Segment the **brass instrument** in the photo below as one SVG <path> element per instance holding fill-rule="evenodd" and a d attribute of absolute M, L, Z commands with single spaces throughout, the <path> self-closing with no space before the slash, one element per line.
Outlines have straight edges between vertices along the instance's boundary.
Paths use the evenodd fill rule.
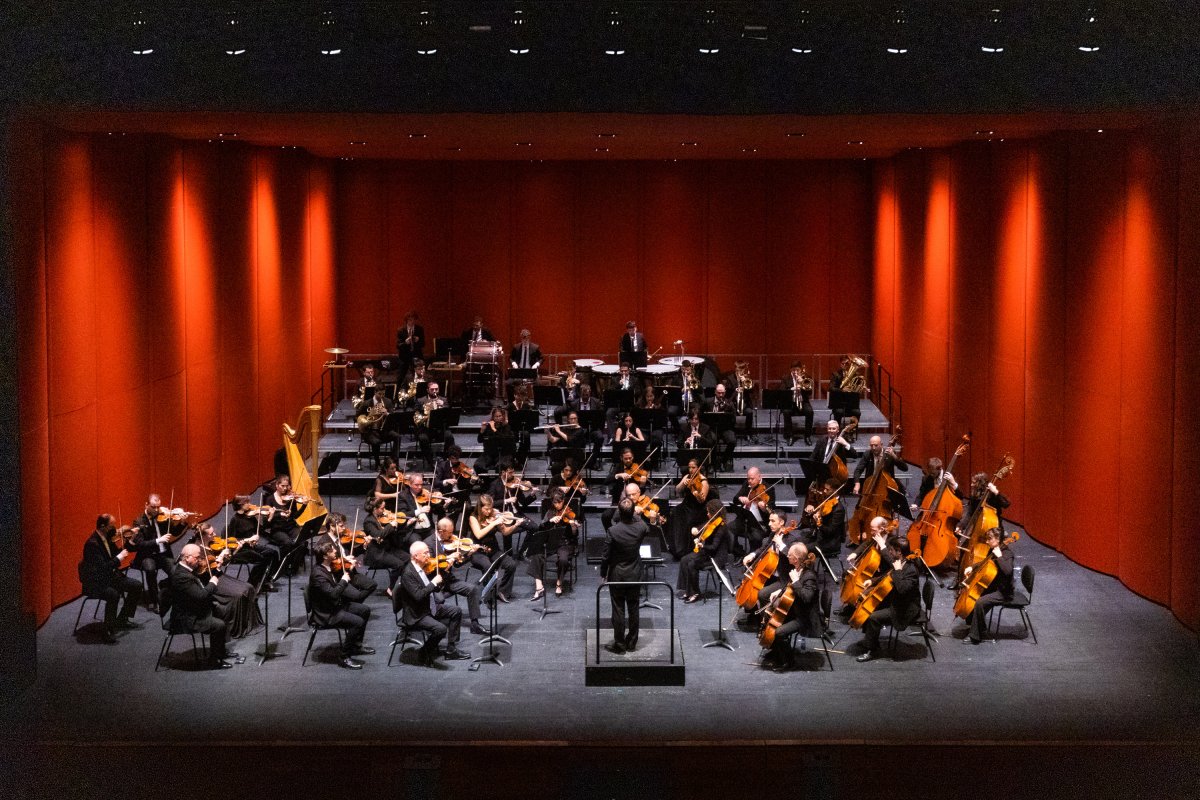
<path fill-rule="evenodd" d="M 400 391 L 397 397 L 397 404 L 403 404 L 414 397 L 415 397 L 417 389 L 417 383 L 414 378 L 402 391 Z"/>
<path fill-rule="evenodd" d="M 866 388 L 866 373 L 868 365 L 866 361 L 860 357 L 850 354 L 848 358 L 850 363 L 842 378 L 840 391 L 858 393 L 863 392 Z"/>
<path fill-rule="evenodd" d="M 356 426 L 361 434 L 371 429 L 379 429 L 389 413 L 387 408 L 383 404 L 372 406 L 365 414 L 361 414 L 356 417 Z"/>
<path fill-rule="evenodd" d="M 745 414 L 746 404 L 746 394 L 754 388 L 755 384 L 749 374 L 748 363 L 744 361 L 735 362 L 735 377 L 737 384 L 735 392 L 736 396 L 735 403 L 735 407 L 738 414 Z"/>
<path fill-rule="evenodd" d="M 419 410 L 415 412 L 413 417 L 415 425 L 425 425 L 429 418 L 431 410 L 441 406 L 437 401 L 429 401 L 422 404 Z"/>

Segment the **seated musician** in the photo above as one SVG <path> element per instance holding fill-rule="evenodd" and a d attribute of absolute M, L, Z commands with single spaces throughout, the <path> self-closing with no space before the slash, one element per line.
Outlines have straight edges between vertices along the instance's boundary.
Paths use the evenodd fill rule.
<path fill-rule="evenodd" d="M 825 436 L 818 438 L 812 452 L 812 460 L 822 463 L 829 463 L 833 455 L 837 455 L 844 463 L 852 458 L 857 457 L 858 453 L 841 434 L 841 425 L 835 420 L 829 420 L 826 424 L 826 432 Z"/>
<path fill-rule="evenodd" d="M 626 412 L 620 416 L 614 429 L 612 438 L 615 443 L 631 441 L 646 442 L 647 438 L 640 428 L 636 426 L 632 413 Z"/>
<path fill-rule="evenodd" d="M 239 495 L 233 498 L 234 513 L 230 520 L 226 536 L 237 539 L 241 544 L 230 563 L 250 563 L 249 583 L 262 592 L 275 591 L 269 576 L 273 576 L 281 563 L 282 555 L 280 548 L 269 540 L 266 535 L 267 515 L 275 511 L 272 506 L 252 507 L 249 496 Z"/>
<path fill-rule="evenodd" d="M 487 492 L 492 498 L 496 507 L 501 513 L 508 512 L 519 517 L 533 504 L 535 497 L 535 489 L 530 482 L 517 476 L 515 468 L 511 461 L 503 461 L 499 466 L 499 475 L 492 481 Z"/>
<path fill-rule="evenodd" d="M 964 500 L 963 514 L 956 529 L 956 533 L 960 538 L 968 535 L 972 532 L 966 529 L 980 502 L 984 502 L 996 512 L 1002 538 L 1004 531 L 1002 512 L 1011 505 L 1009 499 L 999 492 L 998 488 L 990 482 L 987 473 L 980 472 L 973 475 L 971 482 L 971 495 Z"/>
<path fill-rule="evenodd" d="M 345 561 L 353 563 L 357 562 L 363 551 L 362 546 L 358 546 L 353 543 L 345 544 L 341 541 L 342 536 L 349 534 L 345 516 L 338 512 L 329 512 L 322 526 L 321 531 L 317 538 L 318 542 L 329 541 L 334 547 L 337 555 Z M 366 575 L 356 570 L 349 570 L 352 574 L 351 579 L 354 587 L 361 596 L 359 600 L 364 600 L 376 591 L 378 585 Z"/>
<path fill-rule="evenodd" d="M 859 559 L 873 548 L 879 551 L 882 561 L 888 538 L 891 531 L 891 524 L 885 517 L 879 516 L 871 519 L 868 530 L 855 550 L 846 556 L 844 569 L 842 571 L 844 581 L 847 577 L 846 573 L 850 572 L 857 564 Z M 842 605 L 837 612 L 839 616 L 847 617 L 853 612 L 854 607 L 848 603 Z"/>
<path fill-rule="evenodd" d="M 1013 600 L 1013 591 L 1014 555 L 1008 543 L 1001 540 L 1001 528 L 993 528 L 984 533 L 984 543 L 991 558 L 996 567 L 996 574 L 984 593 L 980 595 L 966 621 L 969 627 L 967 638 L 963 639 L 964 644 L 979 645 L 986 631 L 986 621 L 991 608 Z M 964 568 L 964 581 L 969 580 L 978 564 Z"/>
<path fill-rule="evenodd" d="M 896 469 L 907 472 L 908 468 L 907 462 L 899 457 L 892 446 L 884 447 L 880 436 L 872 435 L 869 440 L 869 450 L 859 462 L 853 473 L 854 484 L 853 493 L 859 494 L 863 480 L 876 474 L 881 469 L 894 478 Z"/>
<path fill-rule="evenodd" d="M 482 494 L 477 501 L 475 510 L 468 518 L 470 537 L 478 547 L 467 558 L 466 562 L 479 569 L 481 573 L 486 572 L 496 561 L 502 561 L 498 569 L 497 597 L 503 602 L 509 602 L 512 592 L 516 569 L 516 560 L 511 556 L 513 536 L 528 527 L 523 519 L 516 519 L 511 514 L 505 515 L 497 511 L 492 495 Z"/>
<path fill-rule="evenodd" d="M 389 577 L 388 586 L 393 587 L 398 580 L 403 567 L 408 563 L 409 555 L 408 549 L 412 541 L 416 540 L 410 527 L 401 525 L 394 521 L 384 521 L 390 510 L 388 502 L 382 499 L 369 498 L 364 505 L 367 515 L 364 520 L 363 531 L 367 538 L 366 548 L 363 555 L 363 560 L 368 569 L 387 569 Z M 393 591 L 389 588 L 388 593 Z"/>
<path fill-rule="evenodd" d="M 447 401 L 440 393 L 440 385 L 435 381 L 431 381 L 427 384 L 426 397 L 416 403 L 418 409 L 414 414 L 415 436 L 426 467 L 431 470 L 434 462 L 429 424 L 429 416 L 433 410 L 446 407 Z M 444 446 L 448 447 L 454 443 L 453 438 L 447 430 L 444 434 Z"/>
<path fill-rule="evenodd" d="M 647 366 L 647 344 L 645 336 L 638 330 L 636 322 L 631 320 L 626 325 L 625 332 L 621 338 L 618 351 L 619 361 L 631 364 L 635 366 Z"/>
<path fill-rule="evenodd" d="M 579 518 L 568 518 L 573 512 L 568 512 L 566 495 L 560 487 L 550 492 L 544 504 L 541 528 L 546 529 L 557 528 L 562 532 L 555 543 L 547 539 L 547 547 L 555 547 L 556 582 L 555 595 L 561 597 L 563 589 L 563 577 L 569 572 L 577 543 L 580 524 Z M 526 574 L 533 578 L 535 583 L 535 592 L 530 601 L 540 600 L 544 594 L 544 580 L 547 557 L 547 553 L 541 550 L 530 553 L 530 559 Z"/>
<path fill-rule="evenodd" d="M 159 601 L 158 594 L 158 572 L 169 575 L 173 567 L 173 556 L 169 546 L 182 535 L 187 526 L 186 520 L 175 520 L 170 517 L 170 509 L 163 508 L 159 494 L 149 494 L 144 512 L 135 519 L 133 526 L 137 531 L 137 556 L 134 564 L 147 576 L 147 600 L 151 609 L 157 609 Z"/>
<path fill-rule="evenodd" d="M 746 480 L 736 493 L 729 506 L 734 512 L 726 522 L 731 528 L 731 541 L 739 537 L 746 537 L 749 551 L 757 550 L 766 536 L 768 518 L 772 510 L 770 503 L 764 497 L 773 502 L 775 498 L 770 496 L 763 483 L 761 471 L 758 467 L 749 467 L 746 473 Z"/>
<path fill-rule="evenodd" d="M 385 388 L 381 385 L 376 387 L 369 401 L 360 406 L 356 422 L 363 442 L 369 446 L 374 461 L 379 460 L 382 447 L 388 444 L 392 457 L 396 456 L 401 436 L 398 432 L 387 427 L 387 419 L 394 409 L 394 403 L 385 396 Z"/>
<path fill-rule="evenodd" d="M 783 410 L 783 423 L 784 435 L 789 446 L 793 444 L 796 438 L 793 417 L 799 415 L 804 417 L 804 428 L 803 435 L 805 444 L 811 446 L 814 420 L 814 412 L 811 402 L 814 389 L 814 382 L 808 374 L 804 365 L 799 361 L 793 361 L 789 373 L 780 381 L 780 387 L 789 393 L 790 397 L 788 404 Z"/>
<path fill-rule="evenodd" d="M 678 439 L 678 450 L 696 449 L 703 450 L 712 449 L 715 445 L 716 439 L 708 425 L 701 422 L 699 407 L 694 407 L 687 417 L 686 425 L 681 429 Z"/>
<path fill-rule="evenodd" d="M 444 593 L 466 597 L 470 619 L 470 631 L 475 634 L 488 635 L 491 633 L 480 622 L 481 611 L 480 602 L 481 588 L 476 582 L 464 580 L 457 570 L 465 555 L 458 552 L 453 520 L 443 517 L 437 524 L 435 532 L 429 535 L 424 541 L 435 558 L 440 555 L 449 555 L 453 564 L 451 569 L 441 571 L 444 578 L 443 589 Z"/>
<path fill-rule="evenodd" d="M 409 628 L 422 631 L 425 635 L 425 644 L 417 651 L 418 665 L 431 666 L 439 652 L 438 645 L 445 638 L 447 642 L 445 657 L 452 660 L 470 659 L 470 655 L 458 649 L 462 611 L 457 606 L 443 602 L 439 597 L 447 577 L 436 569 L 430 575 L 425 569 L 431 562 L 431 551 L 424 541 L 416 541 L 410 547 L 410 564 L 402 572 L 400 581 L 394 588 L 402 603 L 401 621 Z"/>
<path fill-rule="evenodd" d="M 677 582 L 677 588 L 682 594 L 685 603 L 696 603 L 700 598 L 699 572 L 714 559 L 719 566 L 724 567 L 729 554 L 731 542 L 727 525 L 722 522 L 714 527 L 708 537 L 701 540 L 702 527 L 708 522 L 718 519 L 723 507 L 720 500 L 714 497 L 708 500 L 704 510 L 706 517 L 700 524 L 691 528 L 693 546 L 691 550 L 683 554 L 680 560 Z"/>
<path fill-rule="evenodd" d="M 406 491 L 406 479 L 404 473 L 400 470 L 396 459 L 388 457 L 383 460 L 381 468 L 375 479 L 374 487 L 372 495 L 373 499 L 384 501 L 393 505 L 402 492 Z"/>
<path fill-rule="evenodd" d="M 763 660 L 763 665 L 771 667 L 774 671 L 786 671 L 794 667 L 794 653 L 791 646 L 791 635 L 798 633 L 803 637 L 816 638 L 822 636 L 824 626 L 820 604 L 820 583 L 815 569 L 816 557 L 803 543 L 795 543 L 788 546 L 786 562 L 790 565 L 787 575 L 787 581 L 792 593 L 792 603 L 785 617 L 785 621 L 777 628 L 771 649 Z M 786 588 L 782 586 L 773 590 L 769 597 L 769 602 L 776 601 Z"/>
<path fill-rule="evenodd" d="M 587 441 L 587 433 L 580 427 L 578 414 L 574 411 L 570 411 L 566 416 L 564 421 L 548 426 L 546 432 L 548 448 L 552 449 L 557 448 L 584 449 Z"/>
<path fill-rule="evenodd" d="M 681 414 L 686 418 L 694 408 L 703 403 L 703 395 L 698 377 L 696 375 L 694 365 L 689 361 L 685 361 L 681 366 L 679 385 L 681 389 L 681 406 L 673 411 L 677 414 Z"/>
<path fill-rule="evenodd" d="M 659 391 L 652 383 L 646 383 L 634 402 L 635 408 L 651 411 L 656 411 L 664 408 L 664 399 L 659 395 Z M 653 422 L 648 435 L 652 449 L 661 449 L 665 439 L 665 428 L 656 426 Z"/>
<path fill-rule="evenodd" d="M 461 491 L 469 491 L 477 489 L 482 485 L 482 478 L 461 460 L 462 452 L 459 446 L 453 445 L 445 449 L 444 456 L 435 464 L 432 482 L 433 492 L 445 495 Z M 451 498 L 448 502 L 446 512 L 450 512 L 458 501 Z"/>
<path fill-rule="evenodd" d="M 121 567 L 122 561 L 133 556 L 137 549 L 135 543 L 126 541 L 126 534 L 132 535 L 133 528 L 118 529 L 111 514 L 100 514 L 97 519 L 95 529 L 84 544 L 82 559 L 78 565 L 78 574 L 85 597 L 103 598 L 105 602 L 103 640 L 110 644 L 117 642 L 115 631 L 119 629 L 135 629 L 140 627 L 133 619 L 143 591 L 142 582 L 126 575 Z"/>
<path fill-rule="evenodd" d="M 398 329 L 396 335 L 396 342 L 398 359 L 397 368 L 397 379 L 402 381 L 414 363 L 423 356 L 425 339 L 425 334 L 423 326 L 419 324 L 419 317 L 415 311 L 409 311 L 405 317 L 404 326 Z"/>
<path fill-rule="evenodd" d="M 206 634 L 209 638 L 210 667 L 218 669 L 231 669 L 233 665 L 225 658 L 238 656 L 227 652 L 228 624 L 214 613 L 214 600 L 220 579 L 220 569 L 229 553 L 224 553 L 217 558 L 216 568 L 210 568 L 200 545 L 192 543 L 183 547 L 179 561 L 174 567 L 169 578 L 172 603 L 171 614 L 171 629 Z"/>
<path fill-rule="evenodd" d="M 942 459 L 935 457 L 931 457 L 922 471 L 922 480 L 916 496 L 918 503 L 922 502 L 928 493 L 935 490 L 942 479 L 946 479 L 948 489 L 956 496 L 960 496 L 959 491 L 959 485 L 956 479 L 952 474 L 945 471 Z M 913 505 L 914 510 L 919 506 Z"/>
<path fill-rule="evenodd" d="M 265 505 L 271 507 L 262 530 L 267 539 L 279 548 L 282 560 L 287 561 L 294 551 L 298 551 L 300 544 L 297 540 L 301 528 L 295 521 L 303 514 L 309 498 L 293 493 L 289 476 L 285 474 L 276 475 L 274 492 L 267 496 Z"/>
<path fill-rule="evenodd" d="M 404 407 L 411 410 L 415 408 L 427 394 L 427 387 L 429 379 L 426 373 L 426 362 L 420 358 L 415 358 L 412 363 L 411 373 L 407 381 L 402 386 L 401 395 L 397 398 Z"/>
<path fill-rule="evenodd" d="M 582 513 L 582 505 L 588 495 L 589 491 L 583 476 L 579 473 L 578 466 L 573 459 L 568 458 L 557 472 L 552 475 L 548 484 L 549 490 L 562 488 L 576 514 Z"/>
<path fill-rule="evenodd" d="M 644 463 L 641 467 L 647 474 L 634 476 L 633 471 L 636 465 L 632 448 L 622 448 L 619 459 L 611 468 L 608 480 L 614 507 L 622 494 L 627 484 L 631 482 L 637 484 L 640 490 L 645 488 L 649 479 L 649 465 Z"/>
<path fill-rule="evenodd" d="M 513 399 L 507 406 L 507 415 L 516 443 L 516 452 L 515 456 L 517 463 L 524 464 L 529 456 L 531 441 L 531 428 L 523 426 L 529 424 L 529 420 L 521 420 L 521 416 L 514 416 L 514 412 L 533 412 L 532 425 L 537 425 L 536 409 L 531 398 L 532 384 L 527 381 L 520 381 L 513 387 Z"/>
<path fill-rule="evenodd" d="M 846 539 L 846 513 L 839 497 L 826 515 L 820 515 L 818 505 L 841 485 L 836 478 L 828 478 L 824 483 L 819 492 L 814 492 L 806 503 L 801 531 L 802 540 L 811 551 L 818 552 L 831 564 L 839 559 L 842 546 Z"/>
<path fill-rule="evenodd" d="M 635 384 L 635 379 L 629 363 L 621 362 L 618 373 L 613 379 L 610 389 L 631 392 L 636 392 L 638 388 Z M 619 417 L 625 412 L 618 404 L 606 408 L 605 419 L 605 426 L 607 430 L 611 430 Z"/>
<path fill-rule="evenodd" d="M 482 423 L 477 439 L 483 446 L 483 455 L 477 459 L 474 465 L 475 472 L 479 474 L 490 473 L 499 463 L 502 458 L 511 457 L 515 450 L 515 438 L 504 407 L 492 407 L 490 418 Z"/>
<path fill-rule="evenodd" d="M 357 409 L 361 405 L 368 402 L 377 387 L 377 368 L 375 362 L 366 362 L 361 368 L 358 386 L 355 397 L 354 404 L 356 408 L 356 414 L 361 412 Z"/>
<path fill-rule="evenodd" d="M 483 320 L 481 316 L 476 315 L 473 320 L 472 326 L 463 331 L 460 338 L 465 350 L 471 343 L 485 341 L 495 343 L 496 339 L 490 330 L 483 326 Z"/>
<path fill-rule="evenodd" d="M 247 582 L 231 575 L 225 570 L 219 570 L 217 588 L 213 596 L 213 613 L 227 624 L 228 638 L 242 638 L 263 622 L 257 603 L 256 584 L 252 581 Z M 220 552 L 214 550 L 216 533 L 208 522 L 199 522 L 193 528 L 191 543 L 201 546 L 205 562 L 200 568 L 202 576 L 212 569 L 214 560 L 222 554 L 227 554 L 227 563 L 233 563 L 244 549 L 251 550 L 249 545 L 237 545 Z"/>
<path fill-rule="evenodd" d="M 317 560 L 308 582 L 308 597 L 313 619 L 319 625 L 338 628 L 344 631 L 339 665 L 344 668 L 357 670 L 362 668 L 363 664 L 352 656 L 373 654 L 375 649 L 361 645 L 371 614 L 371 608 L 363 602 L 367 596 L 354 587 L 354 576 L 358 567 L 352 566 L 341 571 L 340 578 L 334 574 L 335 561 L 339 555 L 337 547 L 327 538 L 322 538 L 313 545 Z"/>
<path fill-rule="evenodd" d="M 543 357 L 539 346 L 531 341 L 531 335 L 529 329 L 521 329 L 520 334 L 520 340 L 513 346 L 510 356 L 511 368 L 516 369 L 538 369 L 541 365 Z"/>
<path fill-rule="evenodd" d="M 732 426 L 713 435 L 718 439 L 717 452 L 712 459 L 723 470 L 732 470 L 736 445 L 736 434 Z M 707 405 L 707 410 L 713 413 L 730 414 L 736 416 L 737 412 L 733 400 L 729 398 L 724 383 L 718 383 L 715 388 L 713 398 Z"/>
<path fill-rule="evenodd" d="M 577 368 L 574 363 L 570 363 L 565 372 L 559 373 L 558 382 L 559 387 L 563 389 L 564 405 L 557 407 L 554 412 L 554 420 L 561 422 L 568 412 L 579 408 L 579 402 L 583 387 L 587 386 L 590 394 L 590 384 L 585 383 L 577 373 Z"/>
<path fill-rule="evenodd" d="M 757 550 L 747 554 L 742 560 L 743 565 L 748 568 L 757 561 L 770 549 L 774 549 L 778 560 L 775 573 L 766 580 L 758 596 L 758 609 L 764 609 L 775 591 L 781 589 L 787 584 L 786 563 L 786 554 L 792 545 L 800 542 L 800 534 L 797 530 L 785 531 L 788 522 L 786 513 L 777 509 L 771 511 L 768 520 L 769 537 L 765 538 Z M 752 613 L 747 621 L 754 617 Z"/>
<path fill-rule="evenodd" d="M 890 625 L 899 633 L 918 618 L 920 611 L 919 573 L 915 564 L 908 557 L 908 545 L 905 538 L 891 535 L 886 541 L 879 572 L 865 583 L 867 589 L 879 582 L 890 569 L 893 588 L 870 615 L 863 625 L 863 642 L 867 650 L 856 658 L 857 662 L 867 662 L 880 657 L 879 636 L 883 627 Z"/>
<path fill-rule="evenodd" d="M 436 516 L 434 498 L 432 494 L 425 490 L 423 476 L 419 473 L 414 473 L 408 478 L 406 488 L 401 491 L 400 496 L 392 507 L 406 515 L 406 521 L 402 524 L 418 538 L 424 538 L 434 526 Z"/>
<path fill-rule="evenodd" d="M 681 500 L 673 515 L 674 532 L 669 543 L 672 555 L 678 560 L 694 546 L 691 528 L 700 526 L 706 518 L 705 508 L 711 492 L 715 498 L 717 493 L 712 492 L 708 479 L 700 470 L 700 459 L 692 458 L 688 461 L 686 471 L 675 486 L 675 492 Z"/>

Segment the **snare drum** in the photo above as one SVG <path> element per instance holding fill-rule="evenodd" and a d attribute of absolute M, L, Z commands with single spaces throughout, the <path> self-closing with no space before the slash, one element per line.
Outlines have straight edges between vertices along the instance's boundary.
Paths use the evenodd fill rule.
<path fill-rule="evenodd" d="M 467 362 L 474 364 L 496 364 L 500 361 L 501 347 L 498 342 L 479 341 L 469 343 L 467 351 Z"/>

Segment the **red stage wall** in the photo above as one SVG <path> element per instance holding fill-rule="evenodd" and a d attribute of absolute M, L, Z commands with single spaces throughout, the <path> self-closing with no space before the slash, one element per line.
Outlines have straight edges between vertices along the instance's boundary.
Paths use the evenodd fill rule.
<path fill-rule="evenodd" d="M 875 281 L 873 353 L 892 368 L 904 397 L 906 454 L 911 461 L 948 455 L 960 435 L 971 430 L 975 441 L 959 476 L 995 470 L 1006 452 L 1016 458 L 1016 471 L 1000 487 L 1014 501 L 1010 516 L 1025 523 L 1032 534 L 1086 566 L 1115 575 L 1137 593 L 1167 605 L 1192 629 L 1200 627 L 1200 598 L 1190 568 L 1200 533 L 1186 511 L 1200 443 L 1192 417 L 1200 399 L 1200 344 L 1187 299 L 1196 297 L 1200 235 L 1200 142 L 1194 133 L 1098 134 L 1028 143 L 975 143 L 946 150 L 909 152 L 877 165 L 875 177 Z"/>
<path fill-rule="evenodd" d="M 71 135 L 30 126 L 22 132 L 15 175 L 23 200 L 15 210 L 20 349 L 20 399 L 25 603 L 39 618 L 80 592 L 75 567 L 98 512 L 109 511 L 131 522 L 151 490 L 189 509 L 211 514 L 226 496 L 249 489 L 270 474 L 273 453 L 280 445 L 280 422 L 294 420 L 320 378 L 321 350 L 334 337 L 332 172 L 329 165 L 294 152 L 148 138 Z"/>

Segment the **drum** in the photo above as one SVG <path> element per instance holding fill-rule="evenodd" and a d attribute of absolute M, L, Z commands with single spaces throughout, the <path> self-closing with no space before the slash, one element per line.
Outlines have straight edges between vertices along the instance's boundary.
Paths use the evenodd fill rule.
<path fill-rule="evenodd" d="M 501 347 L 498 342 L 479 341 L 469 343 L 467 351 L 467 363 L 476 364 L 496 364 L 500 361 Z"/>
<path fill-rule="evenodd" d="M 656 379 L 679 371 L 679 366 L 660 363 L 637 368 L 637 371 L 655 377 Z"/>
<path fill-rule="evenodd" d="M 597 374 L 605 376 L 612 376 L 618 374 L 619 370 L 619 365 L 613 364 L 606 364 L 602 362 L 592 366 L 592 371 Z"/>
<path fill-rule="evenodd" d="M 669 356 L 658 359 L 659 365 L 667 365 L 675 367 L 679 367 L 684 363 L 698 364 L 703 362 L 703 358 L 698 356 Z"/>
<path fill-rule="evenodd" d="M 573 364 L 579 369 L 587 369 L 601 366 L 605 363 L 601 359 L 589 358 L 580 358 L 578 359 L 574 359 Z"/>

